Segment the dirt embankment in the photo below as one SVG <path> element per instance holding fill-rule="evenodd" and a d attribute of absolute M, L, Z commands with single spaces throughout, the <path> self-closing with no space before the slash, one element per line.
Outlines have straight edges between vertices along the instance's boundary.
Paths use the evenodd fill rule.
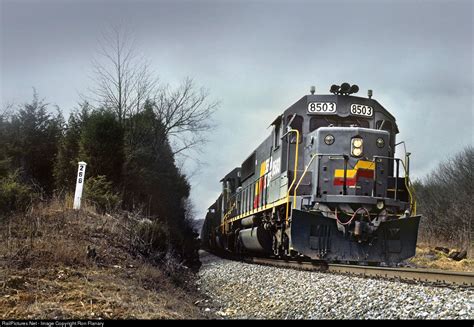
<path fill-rule="evenodd" d="M 14 216 L 0 220 L 0 319 L 104 319 L 127 318 L 152 319 L 194 319 L 205 318 L 200 308 L 194 304 L 201 298 L 195 288 L 194 275 L 179 265 L 169 260 L 158 266 L 153 265 L 132 250 L 127 223 L 121 218 L 99 215 L 89 210 L 78 212 L 67 210 L 58 205 L 49 205 L 43 208 L 37 208 L 26 215 Z"/>

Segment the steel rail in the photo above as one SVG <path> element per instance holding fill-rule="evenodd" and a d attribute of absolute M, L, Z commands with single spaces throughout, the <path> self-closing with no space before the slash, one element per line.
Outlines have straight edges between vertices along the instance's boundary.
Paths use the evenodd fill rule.
<path fill-rule="evenodd" d="M 418 268 L 392 267 L 365 266 L 357 265 L 335 264 L 327 263 L 323 261 L 306 261 L 290 260 L 274 259 L 254 257 L 243 258 L 244 262 L 257 264 L 268 265 L 279 267 L 313 271 L 319 271 L 331 273 L 347 274 L 355 276 L 378 278 L 388 279 L 392 279 L 409 282 L 422 282 L 433 283 L 437 285 L 454 285 L 459 286 L 474 287 L 474 273 L 470 272 L 447 271 L 441 270 Z"/>

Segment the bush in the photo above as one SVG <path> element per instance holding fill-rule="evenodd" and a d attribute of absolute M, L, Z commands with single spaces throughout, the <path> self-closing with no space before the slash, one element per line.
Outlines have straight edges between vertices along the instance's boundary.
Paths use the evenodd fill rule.
<path fill-rule="evenodd" d="M 145 255 L 149 255 L 153 253 L 159 257 L 165 254 L 168 250 L 168 243 L 167 226 L 162 223 L 158 221 L 152 221 L 148 219 L 140 219 L 134 226 L 135 237 L 133 241 L 135 248 L 141 253 Z"/>
<path fill-rule="evenodd" d="M 472 212 L 474 208 L 473 187 L 474 151 L 472 146 L 469 146 L 453 157 L 448 159 L 443 162 L 432 172 L 426 176 L 423 180 L 417 181 L 414 185 L 418 199 L 418 210 L 424 217 L 420 226 L 420 241 L 439 244 L 445 244 L 464 249 L 468 249 L 472 242 L 471 236 L 472 222 Z"/>
<path fill-rule="evenodd" d="M 106 180 L 106 176 L 101 175 L 94 177 L 86 178 L 85 185 L 85 196 L 86 200 L 94 204 L 97 210 L 102 213 L 109 212 L 115 209 L 117 209 L 120 204 L 120 196 L 118 193 L 114 193 L 112 187 L 112 182 Z"/>
<path fill-rule="evenodd" d="M 168 277 L 177 285 L 184 286 L 189 278 L 191 272 L 197 273 L 201 265 L 197 251 L 197 247 L 193 248 L 189 248 L 189 244 L 193 244 L 195 235 L 191 235 L 191 240 L 184 242 L 181 240 L 179 252 L 176 244 L 173 246 L 173 240 L 170 234 L 178 231 L 173 232 L 165 222 L 158 220 L 153 220 L 140 218 L 129 222 L 132 227 L 130 238 L 132 249 L 145 257 L 153 264 L 161 266 Z"/>
<path fill-rule="evenodd" d="M 38 196 L 32 189 L 32 188 L 20 182 L 19 181 L 19 175 L 18 170 L 14 172 L 9 174 L 6 177 L 0 178 L 0 215 L 10 213 L 17 210 L 24 211 Z"/>

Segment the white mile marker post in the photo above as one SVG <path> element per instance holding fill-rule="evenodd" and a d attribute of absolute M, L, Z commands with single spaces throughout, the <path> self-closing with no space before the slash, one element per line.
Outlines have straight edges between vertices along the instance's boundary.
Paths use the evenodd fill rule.
<path fill-rule="evenodd" d="M 81 206 L 81 200 L 83 189 L 85 173 L 87 163 L 81 161 L 77 164 L 79 165 L 78 170 L 76 186 L 74 200 L 73 209 L 79 210 Z"/>

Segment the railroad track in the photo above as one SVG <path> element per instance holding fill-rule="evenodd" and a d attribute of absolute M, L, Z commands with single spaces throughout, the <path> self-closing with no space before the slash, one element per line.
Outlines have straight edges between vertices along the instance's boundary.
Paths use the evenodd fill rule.
<path fill-rule="evenodd" d="M 250 257 L 243 260 L 244 262 L 275 266 L 279 267 L 315 271 L 321 271 L 325 272 L 347 274 L 357 276 L 378 278 L 393 279 L 409 282 L 425 282 L 438 285 L 452 285 L 470 287 L 474 287 L 474 273 L 468 272 L 457 272 L 427 269 L 412 268 L 363 266 L 339 264 L 329 264 L 322 262 L 301 261 L 293 260 L 279 260 L 266 258 Z"/>

